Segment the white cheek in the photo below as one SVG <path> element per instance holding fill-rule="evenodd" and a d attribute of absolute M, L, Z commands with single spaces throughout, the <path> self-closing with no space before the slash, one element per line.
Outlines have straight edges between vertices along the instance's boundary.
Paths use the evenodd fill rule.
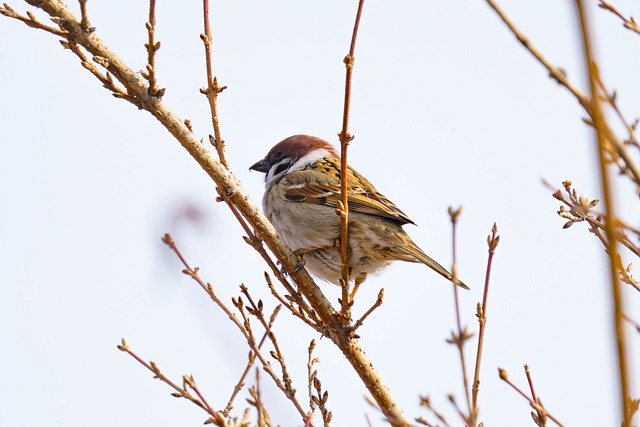
<path fill-rule="evenodd" d="M 297 160 L 291 167 L 288 171 L 292 171 L 304 169 L 308 165 L 314 163 L 319 160 L 323 158 L 332 156 L 328 150 L 324 149 L 316 149 Z"/>

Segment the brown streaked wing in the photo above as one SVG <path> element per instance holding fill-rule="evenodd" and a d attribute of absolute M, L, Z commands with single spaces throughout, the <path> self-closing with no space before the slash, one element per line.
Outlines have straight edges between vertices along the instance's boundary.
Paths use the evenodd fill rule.
<path fill-rule="evenodd" d="M 281 184 L 286 187 L 285 196 L 289 201 L 311 203 L 330 206 L 337 209 L 340 192 L 340 159 L 326 158 L 302 170 L 291 172 L 284 177 Z M 349 167 L 348 179 L 349 207 L 351 211 L 380 216 L 396 220 L 403 224 L 410 223 L 414 224 L 412 220 L 383 195 L 378 192 L 372 184 L 351 167 Z"/>

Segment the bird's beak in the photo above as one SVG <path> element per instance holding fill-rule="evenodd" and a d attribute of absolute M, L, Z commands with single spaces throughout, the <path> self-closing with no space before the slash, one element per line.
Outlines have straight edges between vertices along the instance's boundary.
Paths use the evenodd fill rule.
<path fill-rule="evenodd" d="M 261 159 L 261 160 L 252 165 L 249 169 L 249 170 L 253 170 L 258 171 L 263 173 L 267 173 L 269 171 L 270 167 L 270 166 L 269 162 L 265 159 Z"/>

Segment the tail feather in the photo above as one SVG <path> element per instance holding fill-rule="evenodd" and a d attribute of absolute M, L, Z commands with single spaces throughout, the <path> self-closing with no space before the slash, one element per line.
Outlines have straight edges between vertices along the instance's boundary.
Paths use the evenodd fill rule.
<path fill-rule="evenodd" d="M 419 262 L 424 264 L 450 281 L 453 281 L 453 277 L 452 274 L 437 262 L 423 252 L 417 245 L 413 244 L 414 245 L 408 245 L 405 249 L 409 255 L 416 259 L 410 261 Z M 463 282 L 456 278 L 455 282 L 453 283 L 464 289 L 469 290 L 470 288 Z"/>

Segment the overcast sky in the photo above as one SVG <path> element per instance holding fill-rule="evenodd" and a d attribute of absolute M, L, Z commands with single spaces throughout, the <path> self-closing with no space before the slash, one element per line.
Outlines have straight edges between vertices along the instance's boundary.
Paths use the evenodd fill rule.
<path fill-rule="evenodd" d="M 224 205 L 215 202 L 215 185 L 172 137 L 147 113 L 111 96 L 54 37 L 3 17 L 0 21 L 0 280 L 0 342 L 0 426 L 199 426 L 207 417 L 198 407 L 170 396 L 171 390 L 115 347 L 123 336 L 141 357 L 155 361 L 173 379 L 192 373 L 214 408 L 222 408 L 245 365 L 247 349 L 239 333 L 198 287 L 180 273 L 181 267 L 159 238 L 171 231 L 187 258 L 228 302 L 243 283 L 272 310 L 275 305 L 263 281 L 264 264 L 242 238 L 242 231 Z M 480 300 L 486 262 L 486 237 L 495 221 L 501 238 L 493 269 L 480 397 L 481 419 L 491 426 L 532 425 L 527 403 L 497 377 L 497 366 L 508 370 L 511 379 L 526 389 L 522 365 L 530 364 L 536 388 L 547 408 L 567 425 L 620 425 L 606 261 L 602 247 L 582 223 L 563 231 L 557 204 L 541 179 L 559 187 L 566 178 L 591 199 L 600 197 L 593 135 L 581 120 L 585 115 L 576 101 L 527 53 L 482 0 L 366 2 L 358 40 L 352 98 L 350 163 L 419 225 L 405 227 L 417 244 L 445 266 L 451 264 L 451 236 L 447 207 L 465 205 L 459 226 L 458 257 L 460 276 L 473 290 L 462 294 L 463 322 L 476 331 L 475 304 Z M 297 132 L 319 136 L 336 144 L 341 124 L 344 66 L 356 8 L 356 1 L 249 0 L 212 2 L 215 74 L 228 89 L 219 97 L 221 127 L 233 171 L 256 202 L 262 198 L 264 175 L 247 170 L 277 142 Z M 458 354 L 445 341 L 454 325 L 452 291 L 447 282 L 423 266 L 397 262 L 362 286 L 353 311 L 363 313 L 384 286 L 385 302 L 358 330 L 365 350 L 410 420 L 425 413 L 418 405 L 418 395 L 430 395 L 434 404 L 456 425 L 461 425 L 445 397 L 452 392 L 463 402 Z M 209 107 L 199 88 L 205 86 L 201 2 L 158 2 L 156 38 L 162 42 L 156 64 L 158 83 L 167 89 L 164 101 L 204 139 L 211 130 Z M 367 392 L 334 345 L 283 311 L 274 326 L 304 402 L 307 343 L 316 338 L 319 375 L 337 426 L 366 426 L 365 413 L 376 427 L 385 424 L 364 399 Z M 501 2 L 509 15 L 552 62 L 564 68 L 574 84 L 586 90 L 572 1 Z M 602 74 L 630 120 L 639 114 L 640 37 L 622 27 L 615 16 L 592 7 Z M 147 1 L 88 1 L 89 15 L 98 35 L 136 71 L 145 68 Z M 263 374 L 263 391 L 274 422 L 283 426 L 302 425 L 293 407 Z M 633 190 L 623 183 L 616 192 L 626 219 L 637 226 L 638 208 Z M 615 1 L 625 15 L 640 15 L 637 1 Z M 635 361 L 640 357 L 638 334 L 630 331 Z M 626 292 L 628 306 L 638 306 L 638 292 Z M 337 301 L 339 289 L 323 284 L 330 299 Z M 16 0 L 10 5 L 23 12 L 26 4 Z M 238 411 L 245 407 L 244 395 L 235 402 Z"/>

